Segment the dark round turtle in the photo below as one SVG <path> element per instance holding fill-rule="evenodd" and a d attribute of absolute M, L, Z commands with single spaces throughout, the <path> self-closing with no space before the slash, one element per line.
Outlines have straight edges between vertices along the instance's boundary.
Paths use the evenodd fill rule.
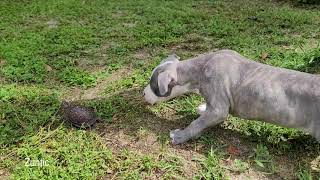
<path fill-rule="evenodd" d="M 62 103 L 62 114 L 64 119 L 73 125 L 80 128 L 87 128 L 91 126 L 96 123 L 98 119 L 93 109 L 85 107 L 72 103 L 64 101 Z"/>

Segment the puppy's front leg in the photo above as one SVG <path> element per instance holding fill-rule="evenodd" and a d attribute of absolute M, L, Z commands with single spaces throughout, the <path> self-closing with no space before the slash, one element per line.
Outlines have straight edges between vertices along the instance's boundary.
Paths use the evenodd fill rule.
<path fill-rule="evenodd" d="M 225 120 L 227 118 L 228 112 L 223 110 L 219 110 L 215 109 L 216 110 L 207 110 L 201 114 L 201 116 L 195 120 L 188 126 L 184 129 L 183 130 L 179 129 L 174 130 L 170 132 L 170 138 L 172 139 L 172 143 L 174 144 L 178 144 L 183 143 L 187 141 L 192 138 L 196 138 L 196 137 L 200 136 L 201 132 L 208 127 L 216 125 L 221 122 Z"/>

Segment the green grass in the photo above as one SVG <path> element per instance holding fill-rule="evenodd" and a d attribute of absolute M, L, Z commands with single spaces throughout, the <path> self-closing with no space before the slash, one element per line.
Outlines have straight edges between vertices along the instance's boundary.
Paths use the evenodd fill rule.
<path fill-rule="evenodd" d="M 119 163 L 116 168 L 117 174 L 116 176 L 121 179 L 144 179 L 148 177 L 156 175 L 160 173 L 163 179 L 184 179 L 185 177 L 181 170 L 182 166 L 180 159 L 175 156 L 171 154 L 159 154 L 159 158 L 155 158 L 151 156 L 146 155 L 136 154 L 125 150 L 121 152 L 117 159 Z"/>
<path fill-rule="evenodd" d="M 312 176 L 310 172 L 306 170 L 302 170 L 298 172 L 297 175 L 298 179 L 301 180 L 312 180 Z"/>
<path fill-rule="evenodd" d="M 84 179 L 108 178 L 129 179 L 144 179 L 150 177 L 161 179 L 212 179 L 226 179 L 230 175 L 244 174 L 250 172 L 267 172 L 271 178 L 280 174 L 281 169 L 275 167 L 281 158 L 286 159 L 288 168 L 294 166 L 288 178 L 310 179 L 319 177 L 319 173 L 309 168 L 309 163 L 320 154 L 320 145 L 312 138 L 299 131 L 259 122 L 248 121 L 233 117 L 223 124 L 214 128 L 199 139 L 180 147 L 170 146 L 168 132 L 173 129 L 185 126 L 198 116 L 194 108 L 204 100 L 196 95 L 188 95 L 152 107 L 144 105 L 141 95 L 143 87 L 147 84 L 153 68 L 167 55 L 175 51 L 183 60 L 216 49 L 230 48 L 237 51 L 247 57 L 266 64 L 312 73 L 320 73 L 320 7 L 292 0 L 276 1 L 251 0 L 231 1 L 224 0 L 204 1 L 157 1 L 153 0 L 123 1 L 106 1 L 44 0 L 17 1 L 1 0 L 0 5 L 0 171 L 4 170 L 14 179 L 71 179 L 75 178 Z M 76 89 L 84 91 L 99 87 L 99 96 L 82 103 L 95 109 L 102 120 L 104 131 L 94 129 L 86 131 L 71 128 L 63 122 L 58 112 L 61 100 L 65 98 L 64 93 Z M 146 137 L 155 134 L 159 149 L 142 153 L 137 149 L 127 146 L 118 151 L 114 144 L 107 144 L 103 135 L 110 130 L 116 132 L 125 131 L 132 139 L 139 139 L 142 129 Z M 218 147 L 226 145 L 234 145 L 233 138 L 241 141 L 240 146 L 248 146 L 249 153 L 236 158 L 231 168 L 223 166 L 222 162 L 227 159 L 226 149 Z M 34 163 L 44 160 L 48 161 L 48 166 L 25 166 L 26 158 L 30 158 Z M 199 161 L 190 161 L 184 151 L 202 155 Z M 113 79 L 114 73 L 123 68 L 129 68 L 131 73 L 118 75 Z M 112 80 L 100 88 L 99 84 L 107 77 Z M 193 177 L 185 176 L 187 170 L 192 171 Z"/>
<path fill-rule="evenodd" d="M 1 116 L 0 118 L 1 122 L 0 127 L 0 146 L 5 146 L 19 141 L 24 138 L 24 135 L 36 133 L 39 127 L 46 125 L 50 120 L 54 120 L 56 118 L 55 115 L 59 107 L 59 103 L 57 93 L 48 89 L 43 86 L 41 87 L 31 86 L 22 86 L 15 84 L 9 85 L 3 85 L 0 89 L 0 105 L 1 109 L 0 112 Z"/>
<path fill-rule="evenodd" d="M 17 156 L 17 163 L 13 172 L 15 179 L 24 179 L 24 177 L 28 177 L 32 179 L 71 179 L 76 176 L 82 179 L 95 179 L 98 175 L 103 175 L 113 158 L 111 151 L 107 149 L 103 143 L 95 133 L 66 129 L 60 126 L 60 127 L 54 130 L 48 131 L 41 129 L 40 130 L 37 135 L 28 137 L 15 149 Z M 42 160 L 47 162 L 44 166 L 34 165 L 30 162 Z"/>
<path fill-rule="evenodd" d="M 220 164 L 221 156 L 217 151 L 211 148 L 211 150 L 210 150 L 205 158 L 206 159 L 201 159 L 197 160 L 201 163 L 202 169 L 199 173 L 199 175 L 195 176 L 195 179 L 217 179 L 217 180 L 226 178 L 224 175 L 224 170 L 221 166 Z"/>
<path fill-rule="evenodd" d="M 269 152 L 267 147 L 261 144 L 258 144 L 256 148 L 254 150 L 254 161 L 259 168 L 261 168 L 265 170 L 271 172 L 269 173 L 274 173 L 276 171 L 276 167 L 273 161 L 272 156 Z"/>

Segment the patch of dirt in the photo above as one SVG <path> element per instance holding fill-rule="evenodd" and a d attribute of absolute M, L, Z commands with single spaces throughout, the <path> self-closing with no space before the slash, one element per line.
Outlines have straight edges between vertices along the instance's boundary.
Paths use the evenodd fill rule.
<path fill-rule="evenodd" d="M 0 82 L 4 82 L 5 80 L 5 78 L 1 76 L 0 77 Z"/>
<path fill-rule="evenodd" d="M 96 99 L 100 97 L 104 89 L 109 83 L 119 80 L 125 76 L 131 75 L 129 74 L 132 73 L 132 69 L 127 67 L 124 67 L 114 72 L 110 75 L 103 79 L 98 82 L 97 85 L 91 88 L 85 89 L 85 90 L 78 87 L 74 87 L 68 92 L 64 95 L 63 94 L 63 99 L 67 101 L 71 101 L 86 100 Z"/>
<path fill-rule="evenodd" d="M 319 45 L 320 47 L 320 45 L 319 41 L 315 38 L 310 38 L 312 39 L 308 39 L 305 44 L 301 44 L 298 48 L 296 45 L 283 45 L 282 48 L 288 50 L 294 50 L 299 53 L 303 53 L 310 50 L 317 48 Z"/>
<path fill-rule="evenodd" d="M 49 20 L 47 23 L 46 21 L 46 25 L 48 25 L 48 28 L 51 28 L 49 29 L 53 28 L 57 28 L 59 24 L 59 22 L 57 20 L 53 19 Z"/>
<path fill-rule="evenodd" d="M 217 136 L 218 133 L 219 135 L 217 138 L 221 140 L 223 144 L 227 145 L 227 147 L 232 146 L 236 147 L 240 154 L 232 154 L 228 153 L 228 149 L 224 150 L 231 156 L 228 158 L 229 162 L 225 162 L 225 166 L 230 167 L 235 159 L 240 159 L 244 161 L 250 161 L 250 168 L 245 171 L 246 172 L 241 173 L 234 171 L 228 171 L 227 175 L 232 179 L 239 180 L 247 179 L 258 180 L 262 180 L 269 179 L 273 180 L 290 179 L 295 179 L 295 167 L 297 164 L 294 159 L 290 159 L 290 155 L 273 155 L 273 162 L 276 167 L 276 173 L 272 174 L 265 173 L 255 168 L 255 164 L 252 158 L 254 154 L 254 149 L 257 145 L 256 142 L 253 142 L 247 137 L 231 130 L 227 130 L 219 127 L 219 131 L 215 133 L 212 133 L 212 136 Z"/>
<path fill-rule="evenodd" d="M 90 49 L 81 51 L 83 52 L 81 53 L 85 55 L 83 56 L 82 56 L 75 60 L 75 63 L 77 66 L 87 70 L 90 72 L 94 72 L 97 70 L 99 70 L 107 68 L 108 64 L 108 62 L 112 62 L 111 56 L 110 58 L 109 51 L 110 49 L 118 47 L 120 45 L 117 43 L 109 40 L 105 40 L 98 49 L 94 50 Z"/>
<path fill-rule="evenodd" d="M 0 179 L 3 180 L 9 180 L 9 177 L 10 175 L 8 171 L 4 169 L 0 169 Z"/>
<path fill-rule="evenodd" d="M 6 61 L 2 59 L 0 59 L 0 67 L 5 65 L 6 63 Z"/>
<path fill-rule="evenodd" d="M 136 26 L 136 22 L 132 23 L 123 23 L 123 26 L 128 28 L 132 28 Z"/>
<path fill-rule="evenodd" d="M 147 49 L 140 49 L 134 53 L 133 56 L 135 58 L 143 60 L 147 59 L 151 57 L 150 54 Z"/>
<path fill-rule="evenodd" d="M 134 150 L 135 151 L 143 154 L 148 153 L 152 153 L 159 152 L 161 145 L 157 142 L 157 138 L 155 134 L 148 133 L 148 135 L 144 135 L 143 137 L 136 137 L 125 134 L 123 129 L 116 130 L 107 128 L 101 137 L 105 140 L 106 144 L 115 152 L 118 152 L 124 149 Z"/>
<path fill-rule="evenodd" d="M 6 64 L 6 61 L 0 58 L 0 68 Z M 0 74 L 0 83 L 5 81 L 5 77 Z"/>
<path fill-rule="evenodd" d="M 290 162 L 291 161 L 286 158 L 288 157 L 277 157 L 275 160 L 275 161 L 277 165 L 277 175 L 282 178 L 289 179 L 294 179 L 295 177 L 295 168 L 294 163 Z"/>
<path fill-rule="evenodd" d="M 106 64 L 105 60 L 107 55 L 102 52 L 98 52 L 99 56 L 92 59 L 88 59 L 87 57 L 82 57 L 76 60 L 76 64 L 77 66 L 90 72 L 94 72 L 102 70 L 106 68 Z"/>
<path fill-rule="evenodd" d="M 155 133 L 151 132 L 144 133 L 136 136 L 133 136 L 126 134 L 124 129 L 114 130 L 116 129 L 108 128 L 102 125 L 99 130 L 100 132 L 102 127 L 104 133 L 100 135 L 105 141 L 107 146 L 115 153 L 120 152 L 124 149 L 140 154 L 147 154 L 157 159 L 161 152 L 166 152 L 175 156 L 178 157 L 183 165 L 182 170 L 185 177 L 194 177 L 199 171 L 197 163 L 193 161 L 194 156 L 202 157 L 203 155 L 193 150 L 187 149 L 177 149 L 176 147 L 169 145 L 164 145 L 159 142 L 158 137 Z M 154 177 L 150 177 L 151 179 Z M 156 174 L 153 175 L 157 176 Z"/>
<path fill-rule="evenodd" d="M 266 176 L 266 175 L 261 172 L 255 170 L 251 168 L 250 168 L 243 173 L 230 173 L 227 175 L 231 178 L 229 179 L 236 180 L 274 180 L 274 178 L 270 178 Z"/>
<path fill-rule="evenodd" d="M 320 172 L 320 167 L 319 169 L 320 161 L 320 156 L 318 156 L 310 162 L 310 165 L 311 169 L 317 172 Z"/>
<path fill-rule="evenodd" d="M 117 10 L 119 11 L 114 11 L 112 14 L 112 18 L 116 18 L 117 19 L 122 17 L 127 16 L 128 12 L 121 10 Z"/>
<path fill-rule="evenodd" d="M 163 106 L 165 107 L 161 107 L 159 111 L 152 112 L 156 115 L 161 118 L 167 119 L 176 120 L 183 118 L 183 116 L 182 115 L 178 115 L 176 111 L 176 110 L 169 106 Z"/>
<path fill-rule="evenodd" d="M 209 38 L 197 35 L 198 34 L 190 34 L 184 37 L 186 38 L 182 40 L 183 41 L 177 44 L 176 43 L 168 45 L 168 49 L 170 49 L 171 53 L 175 53 L 183 59 L 186 58 L 190 58 L 194 57 L 198 55 L 201 55 L 205 53 L 213 52 L 217 50 L 219 50 L 215 47 L 215 43 L 217 43 L 210 38 Z"/>

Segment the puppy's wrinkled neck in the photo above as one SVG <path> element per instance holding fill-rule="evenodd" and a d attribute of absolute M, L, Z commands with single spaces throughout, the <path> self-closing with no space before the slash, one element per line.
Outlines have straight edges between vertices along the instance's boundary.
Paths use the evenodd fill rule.
<path fill-rule="evenodd" d="M 183 61 L 180 61 L 177 66 L 177 84 L 181 85 L 185 85 L 186 83 L 190 84 L 193 88 L 199 88 L 200 77 L 200 73 L 201 75 L 203 70 L 203 66 L 205 63 L 205 59 L 201 58 L 196 58 L 192 59 Z"/>

